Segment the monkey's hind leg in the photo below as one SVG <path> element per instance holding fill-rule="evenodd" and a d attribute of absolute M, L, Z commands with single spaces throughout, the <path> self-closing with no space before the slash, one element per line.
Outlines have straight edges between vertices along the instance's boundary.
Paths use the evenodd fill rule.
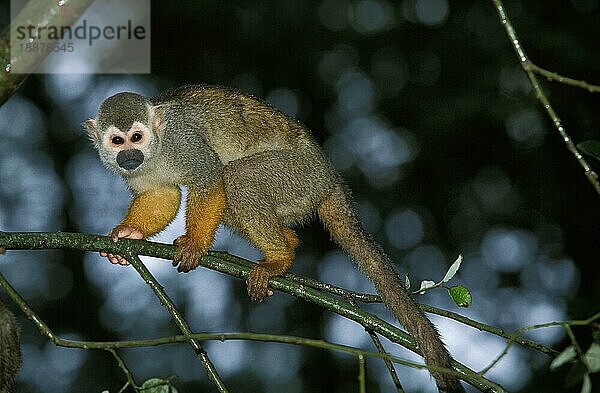
<path fill-rule="evenodd" d="M 283 230 L 283 234 L 288 244 L 291 248 L 293 253 L 297 247 L 298 247 L 300 243 L 299 239 L 294 230 L 290 229 L 291 228 L 284 227 Z"/>
<path fill-rule="evenodd" d="M 269 295 L 268 284 L 269 278 L 284 274 L 290 267 L 294 259 L 294 252 L 299 243 L 298 238 L 294 231 L 279 224 L 272 223 L 274 225 L 245 228 L 244 235 L 257 247 L 262 251 L 264 258 L 252 267 L 250 274 L 247 280 L 248 294 L 253 301 L 262 301 L 265 297 Z"/>

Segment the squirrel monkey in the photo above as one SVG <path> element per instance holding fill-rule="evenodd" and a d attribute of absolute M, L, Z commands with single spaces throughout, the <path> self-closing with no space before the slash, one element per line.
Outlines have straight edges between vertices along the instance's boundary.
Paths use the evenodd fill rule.
<path fill-rule="evenodd" d="M 434 366 L 451 368 L 451 358 L 440 339 L 436 330 L 404 288 L 388 257 L 363 229 L 353 208 L 350 193 L 310 133 L 302 124 L 259 99 L 228 88 L 204 85 L 187 85 L 161 94 L 151 99 L 129 92 L 119 93 L 103 101 L 95 119 L 87 120 L 84 125 L 104 164 L 124 178 L 134 196 L 124 220 L 109 233 L 115 241 L 121 238 L 147 238 L 161 231 L 174 219 L 180 204 L 180 185 L 187 185 L 186 233 L 174 241 L 177 248 L 173 263 L 181 273 L 194 269 L 212 244 L 218 225 L 222 222 L 244 236 L 263 253 L 264 258 L 252 267 L 246 284 L 251 300 L 258 301 L 273 293 L 268 289 L 268 278 L 284 274 L 291 266 L 299 240 L 291 227 L 317 214 L 336 242 L 345 250 L 372 281 L 385 304 L 414 337 L 427 363 Z M 464 392 L 461 383 L 453 376 L 433 372 L 440 392 Z M 128 264 L 124 257 L 104 253 L 113 263 Z"/>

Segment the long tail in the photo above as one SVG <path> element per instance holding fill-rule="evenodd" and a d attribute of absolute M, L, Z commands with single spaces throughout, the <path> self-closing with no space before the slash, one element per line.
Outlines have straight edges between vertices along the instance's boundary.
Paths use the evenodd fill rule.
<path fill-rule="evenodd" d="M 361 270 L 372 280 L 379 295 L 401 324 L 405 326 L 416 341 L 418 346 L 428 365 L 450 368 L 452 358 L 444 346 L 435 327 L 426 317 L 405 289 L 390 260 L 379 246 L 363 229 L 351 204 L 349 193 L 340 185 L 323 201 L 318 209 L 320 218 L 335 240 L 352 258 Z M 432 372 L 440 392 L 459 393 L 464 393 L 463 387 L 456 377 Z"/>

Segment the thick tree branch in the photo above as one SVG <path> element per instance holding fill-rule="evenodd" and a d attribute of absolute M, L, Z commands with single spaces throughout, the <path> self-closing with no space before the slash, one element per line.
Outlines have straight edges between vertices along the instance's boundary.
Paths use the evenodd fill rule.
<path fill-rule="evenodd" d="M 200 341 L 212 340 L 221 342 L 243 340 L 248 341 L 277 343 L 304 346 L 322 349 L 344 352 L 352 355 L 385 359 L 397 364 L 419 369 L 432 369 L 423 364 L 405 360 L 385 353 L 368 351 L 345 345 L 332 343 L 322 340 L 293 336 L 267 334 L 250 332 L 234 333 L 195 333 L 190 336 L 182 335 L 139 340 L 103 341 L 86 341 L 66 339 L 56 335 L 48 328 L 6 280 L 0 272 L 0 285 L 21 308 L 24 313 L 32 320 L 41 333 L 52 341 L 57 346 L 90 350 L 103 350 L 108 351 L 114 355 L 118 349 L 129 348 L 138 348 L 188 342 L 190 338 Z M 124 370 L 130 385 L 135 386 L 131 373 L 120 360 L 119 364 Z M 460 377 L 460 373 L 453 371 L 452 373 Z M 447 370 L 432 368 L 446 373 Z"/>
<path fill-rule="evenodd" d="M 66 249 L 86 251 L 103 251 L 115 254 L 126 255 L 130 254 L 152 256 L 171 260 L 176 250 L 172 245 L 137 240 L 123 239 L 118 242 L 114 242 L 106 236 L 98 236 L 75 233 L 8 233 L 0 232 L 0 248 L 37 250 L 48 249 Z M 284 292 L 318 305 L 328 310 L 358 322 L 367 329 L 376 332 L 414 352 L 419 353 L 411 337 L 400 329 L 380 319 L 353 306 L 349 302 L 332 296 L 302 284 L 296 283 L 285 277 L 277 277 L 269 280 L 269 287 Z M 211 252 L 200 261 L 200 265 L 245 280 L 248 276 L 252 263 L 222 252 Z M 427 366 L 430 370 L 454 374 L 481 391 L 486 392 L 505 392 L 502 387 L 480 376 L 472 370 L 458 362 L 453 362 L 454 372 L 450 370 L 436 370 Z"/>

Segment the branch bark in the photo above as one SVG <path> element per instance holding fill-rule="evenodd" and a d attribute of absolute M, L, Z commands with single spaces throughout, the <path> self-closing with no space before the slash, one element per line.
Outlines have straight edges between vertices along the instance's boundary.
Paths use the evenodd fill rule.
<path fill-rule="evenodd" d="M 0 232 L 0 248 L 21 250 L 67 249 L 85 251 L 104 251 L 110 253 L 124 255 L 145 255 L 171 260 L 175 252 L 175 247 L 171 245 L 138 240 L 124 239 L 114 243 L 109 237 L 74 233 L 12 233 Z M 364 311 L 347 301 L 299 283 L 295 282 L 285 276 L 273 278 L 268 282 L 270 287 L 318 305 L 328 310 L 343 316 L 360 324 L 368 330 L 373 331 L 414 352 L 420 354 L 412 338 L 402 330 Z M 252 263 L 243 259 L 221 252 L 211 252 L 200 261 L 201 266 L 245 280 L 248 276 Z M 453 373 L 482 392 L 506 392 L 502 387 L 486 379 L 464 365 L 455 361 L 453 365 L 454 370 L 440 370 L 429 367 L 423 366 L 437 372 Z"/>

